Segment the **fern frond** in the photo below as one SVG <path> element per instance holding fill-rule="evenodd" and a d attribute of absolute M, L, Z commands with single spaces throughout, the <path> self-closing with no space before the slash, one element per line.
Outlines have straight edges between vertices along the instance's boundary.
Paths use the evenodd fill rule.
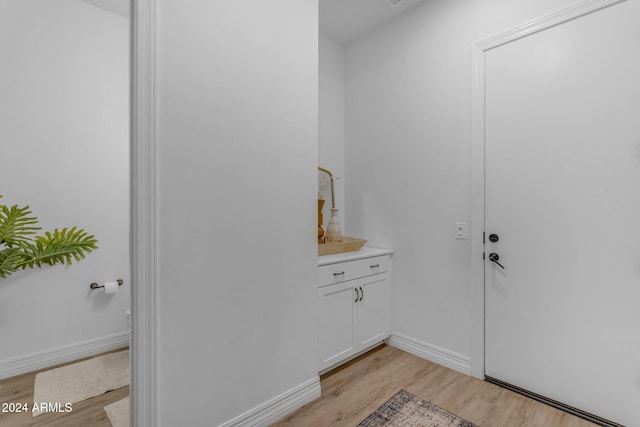
<path fill-rule="evenodd" d="M 23 259 L 15 266 L 23 269 L 35 267 L 42 267 L 42 265 L 68 264 L 72 264 L 73 260 L 78 261 L 85 258 L 85 253 L 89 253 L 97 248 L 97 241 L 93 235 L 89 235 L 86 231 L 73 227 L 69 229 L 65 228 L 61 230 L 56 229 L 52 232 L 47 232 L 42 236 L 35 237 L 35 244 L 27 243 L 22 243 L 23 253 Z"/>
<path fill-rule="evenodd" d="M 10 208 L 0 204 L 0 244 L 4 244 L 10 248 L 19 243 L 32 240 L 31 236 L 35 234 L 40 227 L 33 226 L 39 222 L 36 217 L 30 216 L 31 212 L 28 206 L 22 207 L 15 205 Z"/>
<path fill-rule="evenodd" d="M 20 260 L 22 255 L 21 252 L 22 252 L 20 248 L 11 248 L 0 251 L 0 278 L 5 278 L 11 274 L 17 269 L 16 265 Z"/>

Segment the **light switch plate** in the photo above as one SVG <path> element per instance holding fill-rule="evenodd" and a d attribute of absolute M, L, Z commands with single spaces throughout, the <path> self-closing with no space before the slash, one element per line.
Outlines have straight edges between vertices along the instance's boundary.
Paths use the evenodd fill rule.
<path fill-rule="evenodd" d="M 456 239 L 467 239 L 467 223 L 463 222 L 456 222 Z"/>

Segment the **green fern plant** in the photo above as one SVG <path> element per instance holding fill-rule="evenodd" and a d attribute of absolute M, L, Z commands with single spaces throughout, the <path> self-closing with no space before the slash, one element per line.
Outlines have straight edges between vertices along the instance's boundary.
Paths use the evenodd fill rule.
<path fill-rule="evenodd" d="M 85 258 L 85 254 L 97 249 L 95 237 L 84 230 L 76 227 L 56 229 L 52 232 L 46 232 L 42 235 L 36 236 L 36 234 L 41 228 L 37 226 L 38 222 L 37 217 L 32 216 L 28 206 L 20 207 L 16 205 L 10 207 L 0 204 L 0 278 L 5 278 L 16 271 L 30 268 L 41 267 L 45 265 L 68 264 Z"/>

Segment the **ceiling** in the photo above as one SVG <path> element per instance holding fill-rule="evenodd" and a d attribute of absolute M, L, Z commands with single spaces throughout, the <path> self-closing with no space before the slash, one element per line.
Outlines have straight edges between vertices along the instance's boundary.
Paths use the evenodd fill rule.
<path fill-rule="evenodd" d="M 424 2 L 426 0 L 319 0 L 319 23 L 320 31 L 325 35 L 343 44 L 347 44 L 400 15 L 407 12 Z M 82 1 L 126 18 L 130 17 L 130 0 L 80 0 Z"/>
<path fill-rule="evenodd" d="M 130 15 L 130 0 L 80 0 L 82 1 L 108 11 L 124 17 L 129 19 Z"/>
<path fill-rule="evenodd" d="M 320 28 L 321 33 L 343 44 L 348 44 L 377 27 L 410 10 L 424 2 L 426 0 L 319 0 Z"/>

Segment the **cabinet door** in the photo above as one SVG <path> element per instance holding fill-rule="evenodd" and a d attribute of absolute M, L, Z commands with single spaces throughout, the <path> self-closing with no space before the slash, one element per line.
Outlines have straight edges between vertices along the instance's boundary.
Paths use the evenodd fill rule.
<path fill-rule="evenodd" d="M 362 296 L 356 304 L 358 313 L 358 349 L 361 350 L 373 345 L 387 338 L 389 334 L 387 314 L 387 274 L 381 274 L 364 279 L 358 287 L 362 289 Z"/>
<path fill-rule="evenodd" d="M 356 293 L 351 282 L 319 288 L 319 352 L 320 356 L 319 365 L 320 370 L 327 368 L 356 353 L 354 328 L 355 324 L 354 302 L 356 298 Z"/>

